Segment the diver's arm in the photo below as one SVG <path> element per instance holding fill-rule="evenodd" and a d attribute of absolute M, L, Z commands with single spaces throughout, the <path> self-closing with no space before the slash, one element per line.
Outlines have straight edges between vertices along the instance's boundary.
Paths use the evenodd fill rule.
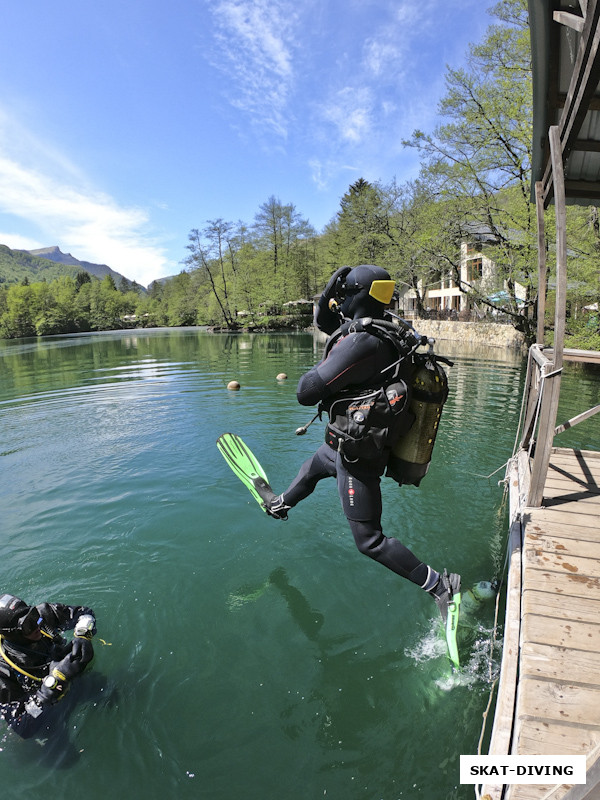
<path fill-rule="evenodd" d="M 96 632 L 95 623 L 95 614 L 91 608 L 83 606 L 75 606 L 58 603 L 41 603 L 37 607 L 46 626 L 51 630 L 60 630 L 62 631 L 75 629 L 77 624 L 82 617 L 91 617 L 93 620 L 92 635 Z"/>
<path fill-rule="evenodd" d="M 380 343 L 377 338 L 365 332 L 357 332 L 343 337 L 331 350 L 326 358 L 300 378 L 297 391 L 297 399 L 301 405 L 313 405 L 332 396 L 348 386 L 363 384 L 379 373 L 380 366 L 377 354 Z"/>
<path fill-rule="evenodd" d="M 24 694 L 17 700 L 0 704 L 0 715 L 12 731 L 24 739 L 33 737 L 45 723 L 48 711 L 64 694 L 67 688 L 67 682 L 63 681 L 54 688 L 46 687 L 44 683 Z"/>
<path fill-rule="evenodd" d="M 36 686 L 13 701 L 0 704 L 0 715 L 7 723 L 9 727 L 22 738 L 29 738 L 37 732 L 44 722 L 47 711 L 61 699 L 68 690 L 71 681 L 84 670 L 88 662 L 82 658 L 76 658 L 73 653 L 69 653 L 57 662 L 52 662 L 48 675 Z M 92 648 L 91 642 L 85 641 L 87 647 Z"/>
<path fill-rule="evenodd" d="M 0 704 L 0 715 L 4 720 L 12 731 L 24 739 L 33 737 L 44 722 L 44 710 L 41 706 L 35 715 L 28 713 L 25 707 L 27 700 L 17 702 Z"/>
<path fill-rule="evenodd" d="M 44 603 L 37 606 L 45 625 L 51 632 L 62 631 L 74 629 L 74 636 L 71 643 L 62 652 L 80 665 L 80 671 L 93 659 L 94 653 L 92 638 L 96 632 L 96 622 L 93 609 L 83 606 L 73 606 L 56 603 Z"/>

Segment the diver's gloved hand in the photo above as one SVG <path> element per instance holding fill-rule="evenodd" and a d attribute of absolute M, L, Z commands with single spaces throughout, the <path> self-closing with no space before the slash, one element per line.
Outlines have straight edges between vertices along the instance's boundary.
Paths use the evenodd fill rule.
<path fill-rule="evenodd" d="M 83 662 L 80 658 L 74 658 L 72 652 L 70 652 L 60 661 L 54 664 L 54 668 L 52 669 L 50 674 L 57 672 L 67 680 L 71 680 L 82 672 L 85 668 L 87 661 Z"/>
<path fill-rule="evenodd" d="M 61 662 L 58 663 L 44 679 L 40 688 L 30 702 L 31 710 L 26 707 L 31 716 L 36 716 L 34 712 L 34 705 L 40 708 L 45 705 L 53 705 L 61 699 L 69 688 L 67 677 L 60 668 Z"/>
<path fill-rule="evenodd" d="M 340 325 L 341 320 L 338 312 L 330 307 L 330 301 L 334 300 L 344 279 L 351 270 L 350 266 L 345 266 L 338 269 L 331 277 L 319 299 L 315 316 L 315 323 L 320 330 L 328 334 L 333 333 Z"/>
<path fill-rule="evenodd" d="M 69 658 L 73 661 L 80 662 L 82 668 L 88 664 L 94 658 L 94 650 L 92 642 L 89 639 L 80 637 L 75 637 L 72 642 L 71 652 Z"/>
<path fill-rule="evenodd" d="M 74 635 L 70 657 L 72 660 L 80 663 L 81 670 L 93 659 L 94 653 L 93 646 L 91 640 L 96 632 L 96 622 L 94 618 L 91 614 L 84 614 L 78 619 L 74 629 Z"/>

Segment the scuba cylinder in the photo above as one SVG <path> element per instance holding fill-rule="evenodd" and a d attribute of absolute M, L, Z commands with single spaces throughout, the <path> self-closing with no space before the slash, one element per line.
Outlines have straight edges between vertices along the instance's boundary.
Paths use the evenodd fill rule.
<path fill-rule="evenodd" d="M 429 352 L 422 355 L 415 355 L 415 367 L 412 380 L 412 397 L 410 408 L 416 419 L 407 434 L 400 438 L 392 450 L 388 462 L 386 474 L 400 485 L 407 484 L 418 486 L 428 471 L 443 407 L 448 395 L 448 380 L 445 372 L 437 361 L 444 361 L 451 364 L 448 360 L 435 355 L 433 351 L 433 340 L 430 340 Z"/>

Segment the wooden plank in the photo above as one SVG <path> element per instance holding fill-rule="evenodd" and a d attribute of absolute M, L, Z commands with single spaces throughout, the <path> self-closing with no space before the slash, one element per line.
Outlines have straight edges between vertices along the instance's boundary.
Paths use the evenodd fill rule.
<path fill-rule="evenodd" d="M 517 677 L 520 628 L 521 573 L 520 533 L 516 522 L 511 532 L 511 552 L 507 590 L 507 597 L 505 613 L 505 627 L 500 678 L 494 721 L 489 750 L 490 755 L 507 755 L 510 750 L 510 736 L 513 722 Z"/>
<path fill-rule="evenodd" d="M 594 476 L 594 472 L 590 470 L 588 464 L 582 464 L 575 462 L 562 462 L 559 464 L 551 464 L 549 470 L 546 482 L 547 486 L 559 486 L 563 484 L 567 487 L 572 486 L 576 491 L 582 486 L 588 487 L 591 491 L 598 490 L 600 486 L 598 479 Z"/>
<path fill-rule="evenodd" d="M 590 502 L 595 503 L 600 503 L 600 487 L 575 479 L 567 480 L 563 478 L 562 480 L 556 480 L 548 479 L 544 489 L 544 507 L 551 507 L 556 505 L 555 498 L 562 496 L 566 502 L 578 502 L 579 499 L 586 499 Z"/>
<path fill-rule="evenodd" d="M 543 644 L 558 648 L 566 648 L 592 653 L 597 657 L 600 653 L 600 628 L 598 624 L 568 620 L 562 621 L 543 614 L 544 609 L 540 609 L 540 613 L 534 614 L 526 614 L 523 619 L 522 628 L 523 643 L 522 647 L 523 653 L 530 643 Z M 579 665 L 576 659 L 572 663 L 571 680 L 581 682 L 579 674 Z M 600 687 L 600 672 L 591 683 Z M 575 667 L 578 672 L 575 676 Z"/>
<path fill-rule="evenodd" d="M 535 718 L 540 720 L 567 723 L 572 725 L 593 727 L 600 732 L 600 687 L 579 686 L 574 684 L 544 680 L 535 680 L 524 676 L 519 682 L 519 689 L 522 706 L 526 710 L 522 715 L 522 719 L 530 719 Z M 540 747 L 546 748 L 546 743 L 537 742 L 534 753 L 539 753 Z M 519 754 L 530 754 L 523 750 L 519 743 Z"/>
<path fill-rule="evenodd" d="M 600 590 L 600 583 L 599 579 L 565 573 L 561 573 L 535 569 L 529 569 L 522 580 L 527 588 L 545 592 L 553 592 L 560 596 L 590 598 L 590 589 L 597 597 Z"/>
<path fill-rule="evenodd" d="M 541 785 L 533 784 L 530 785 L 522 784 L 520 785 L 514 785 L 511 792 L 507 796 L 507 800 L 547 800 L 549 792 L 555 789 L 555 784 L 545 784 Z M 570 785 L 563 788 L 563 792 L 552 796 L 552 800 L 561 800 L 569 789 Z"/>
<path fill-rule="evenodd" d="M 568 12 L 560 11 L 554 11 L 553 18 L 557 23 L 570 27 L 580 33 L 582 32 L 584 25 L 584 21 L 583 17 Z"/>
<path fill-rule="evenodd" d="M 600 732 L 589 728 L 583 728 L 579 729 L 569 725 L 532 719 L 523 721 L 520 732 L 519 745 L 519 752 L 535 755 L 577 755 L 593 751 L 600 741 Z M 570 789 L 570 784 L 542 784 L 538 785 L 514 784 L 509 787 L 505 800 L 559 800 L 565 798 Z"/>
<path fill-rule="evenodd" d="M 522 596 L 522 610 L 523 614 L 535 613 L 539 608 L 544 608 L 544 613 L 551 615 L 554 619 L 593 623 L 600 623 L 600 596 L 596 598 L 569 596 L 565 596 L 564 592 L 558 593 L 554 592 L 538 591 L 530 587 L 525 589 Z"/>
<path fill-rule="evenodd" d="M 559 561 L 569 557 L 596 560 L 600 557 L 600 541 L 592 528 L 586 527 L 573 526 L 555 527 L 559 532 L 559 536 L 543 531 L 529 531 L 524 538 L 524 549 L 527 556 L 526 563 L 534 563 L 533 558 L 543 555 L 544 563 L 538 566 L 547 566 L 549 557 Z M 593 565 L 587 565 L 592 570 L 589 574 L 596 574 Z M 531 556 L 531 562 L 527 559 Z"/>
<path fill-rule="evenodd" d="M 530 568 L 534 568 L 546 571 L 553 571 L 560 572 L 564 570 L 568 573 L 574 576 L 584 576 L 588 578 L 600 579 L 600 561 L 594 558 L 581 558 L 572 554 L 562 555 L 527 547 L 524 551 L 523 557 L 525 569 Z M 597 585 L 600 590 L 600 581 L 598 581 Z"/>
<path fill-rule="evenodd" d="M 531 719 L 524 721 L 521 731 L 521 744 L 528 753 L 543 755 L 561 754 L 568 755 L 576 755 L 591 751 L 600 743 L 600 731 L 589 728 L 575 728 L 563 724 Z"/>
<path fill-rule="evenodd" d="M 559 504 L 573 506 L 581 502 L 588 512 L 588 506 L 597 506 L 600 511 L 600 494 L 596 491 L 592 491 L 586 486 L 581 484 L 568 486 L 563 484 L 556 487 L 546 485 L 543 491 L 543 503 L 544 507 L 549 508 Z"/>
<path fill-rule="evenodd" d="M 589 457 L 589 450 L 585 455 L 568 457 L 552 455 L 549 467 L 549 476 L 554 477 L 560 474 L 571 474 L 577 478 L 592 482 L 597 486 L 600 481 L 600 461 Z"/>
<path fill-rule="evenodd" d="M 554 536 L 548 533 L 536 533 L 530 532 L 525 538 L 525 548 L 552 554 L 567 556 L 573 555 L 579 557 L 596 559 L 600 558 L 600 539 L 574 537 L 570 538 L 565 536 Z M 561 533 L 563 529 L 559 529 Z"/>
<path fill-rule="evenodd" d="M 600 351 L 589 351 L 574 349 L 569 349 L 565 348 L 564 355 L 565 360 L 589 363 L 600 363 Z"/>
<path fill-rule="evenodd" d="M 593 473 L 597 474 L 600 467 L 600 451 L 594 450 L 579 450 L 571 448 L 564 448 L 552 447 L 551 460 L 553 464 L 562 465 L 578 465 Z"/>
<path fill-rule="evenodd" d="M 577 682 L 596 686 L 600 681 L 600 652 L 588 653 L 566 647 L 557 648 L 548 644 L 529 643 L 523 649 L 521 657 L 521 674 L 536 679 L 548 679 L 563 682 L 573 679 L 576 673 Z"/>
<path fill-rule="evenodd" d="M 488 753 L 497 756 L 509 755 L 510 750 L 517 689 L 519 654 L 521 587 L 521 528 L 518 515 L 514 506 L 514 499 L 519 494 L 518 479 L 514 480 L 514 473 L 519 470 L 516 461 L 512 460 L 509 465 L 508 473 L 511 478 L 508 482 L 511 487 L 511 525 L 509 533 L 509 550 L 510 554 L 505 613 L 505 625 L 500 676 L 494 720 Z M 482 785 L 481 796 L 491 800 L 501 800 L 504 785 L 495 783 Z"/>
<path fill-rule="evenodd" d="M 596 517 L 596 526 L 584 526 L 569 522 L 567 518 L 563 524 L 547 521 L 540 525 L 529 525 L 525 537 L 525 542 L 526 546 L 530 545 L 548 538 L 552 540 L 561 540 L 570 552 L 569 542 L 574 542 L 573 547 L 577 548 L 577 542 L 597 543 L 600 542 L 600 531 L 598 528 L 598 518 Z"/>
<path fill-rule="evenodd" d="M 562 479 L 579 481 L 591 486 L 591 488 L 598 487 L 598 470 L 596 464 L 592 462 L 584 460 L 570 460 L 563 459 L 559 460 L 553 460 L 549 466 L 548 477 L 548 481 L 552 482 Z"/>
<path fill-rule="evenodd" d="M 574 458 L 579 460 L 582 457 L 600 461 L 600 451 L 594 450 L 584 450 L 572 448 L 560 447 L 552 447 L 552 459 L 564 457 L 566 459 Z M 588 355 L 594 355 L 590 350 Z M 600 356 L 600 353 L 594 353 L 599 356 Z"/>
<path fill-rule="evenodd" d="M 588 509 L 581 511 L 577 510 L 577 504 L 574 504 L 575 508 L 567 508 L 563 506 L 557 506 L 550 509 L 546 508 L 528 509 L 524 515 L 524 522 L 528 526 L 531 521 L 536 521 L 540 523 L 547 521 L 551 521 L 560 524 L 575 524 L 585 527 L 593 527 L 597 532 L 599 524 L 599 517 Z"/>

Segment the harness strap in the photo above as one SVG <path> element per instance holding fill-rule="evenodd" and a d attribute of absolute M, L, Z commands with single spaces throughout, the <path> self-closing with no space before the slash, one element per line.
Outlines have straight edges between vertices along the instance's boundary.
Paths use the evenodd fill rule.
<path fill-rule="evenodd" d="M 332 333 L 324 348 L 324 358 L 326 358 L 333 347 L 340 339 L 351 333 L 367 332 L 379 339 L 392 344 L 399 357 L 381 371 L 385 375 L 380 385 L 384 386 L 392 382 L 398 377 L 401 364 L 406 361 L 410 362 L 413 355 L 422 342 L 417 333 L 406 323 L 402 326 L 387 320 L 366 317 L 360 319 L 347 321 Z"/>
<path fill-rule="evenodd" d="M 0 655 L 5 662 L 12 668 L 19 673 L 37 682 L 42 683 L 42 677 L 35 676 L 20 667 L 11 660 L 7 655 L 2 646 L 3 640 L 2 634 L 0 636 Z"/>

